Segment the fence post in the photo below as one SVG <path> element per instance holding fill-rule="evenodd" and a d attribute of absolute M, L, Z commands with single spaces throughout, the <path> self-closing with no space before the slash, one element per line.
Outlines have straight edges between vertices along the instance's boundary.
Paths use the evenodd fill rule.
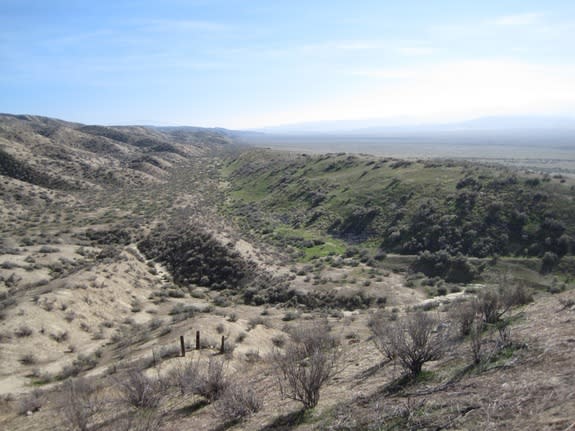
<path fill-rule="evenodd" d="M 196 350 L 200 350 L 200 332 L 198 329 L 196 332 Z"/>
<path fill-rule="evenodd" d="M 220 354 L 224 354 L 225 350 L 225 336 L 223 335 L 222 334 L 221 341 Z"/>
<path fill-rule="evenodd" d="M 181 354 L 182 357 L 185 357 L 185 348 L 184 335 L 180 336 L 180 340 Z"/>

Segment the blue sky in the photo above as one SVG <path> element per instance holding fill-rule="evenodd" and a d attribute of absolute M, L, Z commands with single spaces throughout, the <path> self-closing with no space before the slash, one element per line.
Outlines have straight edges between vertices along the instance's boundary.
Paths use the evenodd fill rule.
<path fill-rule="evenodd" d="M 488 115 L 575 115 L 575 1 L 488 0 L 484 1 L 412 0 L 395 1 L 251 0 L 97 0 L 0 0 L 0 112 L 38 114 L 86 123 L 220 126 L 231 128 L 246 128 L 315 121 L 382 118 L 393 124 L 458 121 Z"/>

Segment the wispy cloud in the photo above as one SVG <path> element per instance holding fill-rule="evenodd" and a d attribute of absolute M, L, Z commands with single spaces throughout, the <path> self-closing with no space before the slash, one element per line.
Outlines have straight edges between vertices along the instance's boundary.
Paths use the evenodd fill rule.
<path fill-rule="evenodd" d="M 318 43 L 304 45 L 298 48 L 303 52 L 314 53 L 318 52 L 343 51 L 365 51 L 383 48 L 386 44 L 384 42 L 377 40 L 338 40 L 334 41 L 329 41 Z"/>
<path fill-rule="evenodd" d="M 402 46 L 395 47 L 395 51 L 402 56 L 411 57 L 428 56 L 432 55 L 436 53 L 436 49 L 431 46 L 427 45 L 406 45 Z"/>
<path fill-rule="evenodd" d="M 419 74 L 417 70 L 413 68 L 361 68 L 357 69 L 350 69 L 347 74 L 360 77 L 384 80 L 401 80 L 417 76 Z"/>
<path fill-rule="evenodd" d="M 328 57 L 333 56 L 346 56 L 367 54 L 372 55 L 380 54 L 395 55 L 406 57 L 430 56 L 437 52 L 436 48 L 432 46 L 427 42 L 403 40 L 384 40 L 375 39 L 371 40 L 338 40 L 326 41 L 286 47 L 278 47 L 271 49 L 258 50 L 257 54 L 263 54 L 275 57 L 288 56 L 297 56 L 304 55 Z"/>
<path fill-rule="evenodd" d="M 160 32 L 174 32 L 203 31 L 211 31 L 209 32 L 228 30 L 229 26 L 220 22 L 199 20 L 179 19 L 151 19 L 153 20 L 138 21 L 144 30 Z"/>
<path fill-rule="evenodd" d="M 537 12 L 532 12 L 526 13 L 517 14 L 502 16 L 496 18 L 491 21 L 494 24 L 501 26 L 520 26 L 531 25 L 536 23 L 540 21 L 544 14 Z"/>

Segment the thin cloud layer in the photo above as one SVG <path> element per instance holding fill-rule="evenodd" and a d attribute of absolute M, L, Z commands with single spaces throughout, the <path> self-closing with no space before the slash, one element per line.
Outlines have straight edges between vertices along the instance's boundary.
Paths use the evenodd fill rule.
<path fill-rule="evenodd" d="M 475 2 L 456 8 L 448 0 L 425 2 L 410 0 L 398 4 L 369 0 L 359 5 L 346 2 L 269 2 L 261 0 L 242 2 L 233 0 L 201 1 L 138 2 L 105 0 L 81 5 L 71 0 L 60 0 L 53 4 L 28 0 L 9 0 L 0 7 L 0 111 L 58 116 L 82 122 L 114 123 L 156 118 L 157 123 L 236 127 L 248 127 L 310 121 L 367 118 L 404 118 L 449 121 L 467 116 L 531 112 L 573 114 L 573 71 L 575 59 L 571 38 L 575 24 L 575 3 L 550 0 L 541 11 L 526 3 L 523 11 L 500 4 Z"/>

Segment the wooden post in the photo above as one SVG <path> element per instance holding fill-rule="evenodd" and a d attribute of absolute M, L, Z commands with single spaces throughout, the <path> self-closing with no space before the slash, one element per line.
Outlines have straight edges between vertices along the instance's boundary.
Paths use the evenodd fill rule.
<path fill-rule="evenodd" d="M 196 331 L 196 350 L 200 350 L 200 331 L 198 331 L 200 330 Z"/>
<path fill-rule="evenodd" d="M 182 357 L 185 357 L 185 348 L 184 335 L 180 336 L 180 340 L 181 354 Z"/>
<path fill-rule="evenodd" d="M 224 335 L 222 335 L 221 340 L 220 354 L 224 354 L 225 350 L 225 339 Z"/>

